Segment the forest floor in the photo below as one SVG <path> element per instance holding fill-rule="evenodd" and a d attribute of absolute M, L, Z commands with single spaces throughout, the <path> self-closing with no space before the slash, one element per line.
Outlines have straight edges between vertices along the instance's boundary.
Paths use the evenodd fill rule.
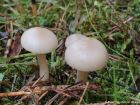
<path fill-rule="evenodd" d="M 104 103 L 109 101 L 113 104 L 119 104 L 123 103 L 127 105 L 128 104 L 133 103 L 140 104 L 140 93 L 139 95 L 140 87 L 140 36 L 140 0 L 35 0 L 12 0 L 0 0 L 0 93 L 6 93 L 15 92 L 13 97 L 7 97 L 1 96 L 0 101 L 0 105 L 31 105 L 35 104 L 48 105 L 48 103 L 54 105 L 63 105 L 64 103 L 67 105 L 86 105 L 88 104 L 93 105 L 96 103 Z M 84 84 L 75 84 L 76 70 L 72 70 L 65 62 L 64 57 L 64 53 L 65 49 L 64 42 L 67 36 L 73 33 L 80 33 L 86 36 L 96 38 L 102 42 L 106 47 L 109 54 L 109 60 L 107 66 L 101 70 L 94 72 L 89 73 L 88 83 Z M 57 36 L 60 43 L 56 51 L 46 55 L 49 63 L 50 75 L 50 83 L 39 83 L 38 74 L 38 69 L 37 62 L 35 54 L 28 52 L 21 47 L 20 41 L 20 37 L 25 30 L 34 26 L 46 27 L 53 31 Z M 33 90 L 37 84 L 41 89 L 44 85 L 50 91 L 43 91 L 44 95 L 36 94 Z M 60 93 L 60 86 L 64 86 L 69 85 L 70 87 L 77 86 L 76 88 L 64 88 Z M 19 96 L 17 92 L 22 92 L 26 95 Z M 92 89 L 86 88 L 91 85 Z M 77 88 L 81 91 L 73 90 Z M 63 91 L 66 89 L 66 92 Z"/>

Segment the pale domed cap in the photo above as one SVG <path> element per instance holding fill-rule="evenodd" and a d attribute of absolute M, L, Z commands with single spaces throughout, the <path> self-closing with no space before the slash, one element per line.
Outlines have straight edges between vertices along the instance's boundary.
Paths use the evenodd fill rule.
<path fill-rule="evenodd" d="M 92 39 L 88 38 L 89 39 L 86 39 L 82 41 L 80 41 L 76 43 L 76 42 L 66 49 L 65 54 L 65 59 L 67 64 L 73 68 L 81 71 L 94 71 L 100 69 L 106 65 L 108 57 L 108 55 L 107 51 L 105 47 L 101 42 L 96 39 Z"/>
<path fill-rule="evenodd" d="M 22 36 L 21 39 L 21 43 L 23 47 L 24 48 L 28 51 L 38 54 L 42 54 L 51 52 L 51 51 L 57 47 L 58 43 L 58 42 L 57 38 L 53 32 L 45 28 L 37 27 L 33 27 L 35 28 L 31 28 L 25 31 Z"/>
<path fill-rule="evenodd" d="M 87 37 L 83 35 L 79 34 L 73 34 L 69 36 L 68 36 L 65 42 L 65 46 L 68 47 L 70 45 L 74 44 L 76 42 L 86 39 Z"/>

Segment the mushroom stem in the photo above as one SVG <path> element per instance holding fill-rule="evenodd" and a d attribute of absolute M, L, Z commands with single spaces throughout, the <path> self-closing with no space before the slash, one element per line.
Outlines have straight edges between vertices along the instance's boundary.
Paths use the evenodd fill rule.
<path fill-rule="evenodd" d="M 81 71 L 77 71 L 77 75 L 76 82 L 78 82 L 82 81 L 86 82 L 88 78 L 88 72 Z"/>
<path fill-rule="evenodd" d="M 39 71 L 40 77 L 42 77 L 41 81 L 42 79 L 44 81 L 49 79 L 49 75 L 48 62 L 47 62 L 45 54 L 38 54 L 37 57 L 38 62 L 40 70 Z"/>

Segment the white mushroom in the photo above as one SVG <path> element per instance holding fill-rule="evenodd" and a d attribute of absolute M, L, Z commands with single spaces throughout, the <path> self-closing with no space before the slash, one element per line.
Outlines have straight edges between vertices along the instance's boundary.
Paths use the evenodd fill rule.
<path fill-rule="evenodd" d="M 82 39 L 82 41 L 78 35 L 79 39 L 80 40 L 76 39 L 78 41 L 74 42 L 73 41 L 74 39 L 71 38 L 72 40 L 72 43 L 69 39 L 69 37 L 73 37 L 74 36 L 69 36 L 68 38 L 70 44 L 72 44 L 68 46 L 65 52 L 65 57 L 66 63 L 70 66 L 75 69 L 77 69 L 77 77 L 76 82 L 82 81 L 86 81 L 88 77 L 88 72 L 93 71 L 100 69 L 106 65 L 107 61 L 108 55 L 107 51 L 105 47 L 99 40 L 95 39 L 87 38 L 88 37 L 84 38 L 83 37 L 81 34 Z M 66 39 L 66 41 L 65 45 L 66 44 L 68 43 Z"/>
<path fill-rule="evenodd" d="M 79 34 L 73 34 L 68 37 L 67 38 L 65 42 L 65 45 L 66 47 L 71 46 L 69 45 L 76 43 L 74 42 L 78 43 L 76 42 L 86 39 L 87 37 L 83 35 Z"/>
<path fill-rule="evenodd" d="M 24 32 L 21 38 L 21 43 L 23 47 L 24 48 L 28 51 L 32 52 L 33 53 L 37 54 L 37 57 L 40 69 L 40 76 L 43 77 L 42 80 L 48 80 L 49 78 L 48 62 L 47 62 L 45 54 L 48 53 L 49 53 L 54 50 L 57 46 L 58 45 L 58 41 L 57 38 L 53 32 L 45 28 L 38 27 L 34 27 L 29 29 Z"/>

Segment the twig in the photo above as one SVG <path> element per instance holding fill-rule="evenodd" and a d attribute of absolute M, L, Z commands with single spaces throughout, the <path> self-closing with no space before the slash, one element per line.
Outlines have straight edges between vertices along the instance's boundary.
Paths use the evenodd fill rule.
<path fill-rule="evenodd" d="M 125 24 L 132 20 L 134 17 L 129 17 L 127 20 L 123 21 L 123 24 Z"/>
<path fill-rule="evenodd" d="M 9 97 L 13 96 L 17 96 L 28 95 L 32 93 L 30 92 L 18 91 L 20 92 L 14 92 L 4 93 L 0 93 L 0 97 L 8 97 L 11 96 Z"/>
<path fill-rule="evenodd" d="M 18 101 L 19 102 L 14 105 L 20 105 L 21 102 L 31 96 L 30 95 L 32 92 L 30 88 L 29 90 L 29 87 L 25 87 L 25 86 L 20 90 L 27 90 L 31 93 L 28 95 L 26 95 L 22 96 Z"/>
<path fill-rule="evenodd" d="M 39 101 L 49 92 L 48 91 L 44 92 L 39 98 Z"/>
<path fill-rule="evenodd" d="M 56 94 L 54 97 L 49 100 L 47 105 L 51 105 L 54 101 L 56 99 L 57 99 L 60 94 Z"/>
<path fill-rule="evenodd" d="M 45 73 L 43 76 L 38 78 L 32 85 L 33 88 L 39 81 L 42 81 L 40 80 L 44 77 Z"/>
<path fill-rule="evenodd" d="M 51 105 L 58 97 L 60 100 L 61 95 L 62 97 L 66 97 L 68 99 L 72 97 L 77 98 L 79 98 L 78 94 L 84 90 L 84 91 L 80 100 L 83 101 L 82 100 L 84 95 L 87 89 L 92 89 L 97 90 L 101 87 L 96 84 L 92 83 L 91 84 L 87 83 L 88 84 L 82 83 L 78 83 L 74 85 L 70 86 L 72 85 L 66 85 L 50 86 L 36 86 L 38 85 L 37 82 L 33 84 L 37 84 L 33 87 L 33 85 L 29 86 L 24 86 L 23 89 L 18 92 L 2 93 L 0 93 L 0 97 L 7 97 L 18 96 L 22 96 L 22 97 L 18 102 L 16 105 L 19 105 L 21 101 L 22 101 L 28 98 L 32 98 L 35 102 L 36 103 L 38 103 L 47 93 L 51 91 L 52 92 L 57 92 L 57 93 L 52 99 L 51 98 L 47 104 L 47 105 Z M 65 104 L 66 99 L 64 102 Z M 82 103 L 80 101 L 78 102 Z M 63 103 L 62 101 L 61 105 Z"/>
<path fill-rule="evenodd" d="M 48 105 L 51 105 L 54 102 L 55 99 L 57 99 L 60 94 L 63 93 L 65 89 L 69 88 L 70 86 L 65 87 L 63 90 L 61 89 L 61 91 L 57 91 L 57 92 L 60 92 L 55 95 L 54 97 L 49 100 Z M 56 91 L 56 90 L 55 91 Z"/>
<path fill-rule="evenodd" d="M 78 101 L 78 105 L 80 105 L 86 92 L 88 88 L 89 82 L 88 83 L 87 81 L 86 86 L 81 97 L 80 98 L 79 103 Z"/>

